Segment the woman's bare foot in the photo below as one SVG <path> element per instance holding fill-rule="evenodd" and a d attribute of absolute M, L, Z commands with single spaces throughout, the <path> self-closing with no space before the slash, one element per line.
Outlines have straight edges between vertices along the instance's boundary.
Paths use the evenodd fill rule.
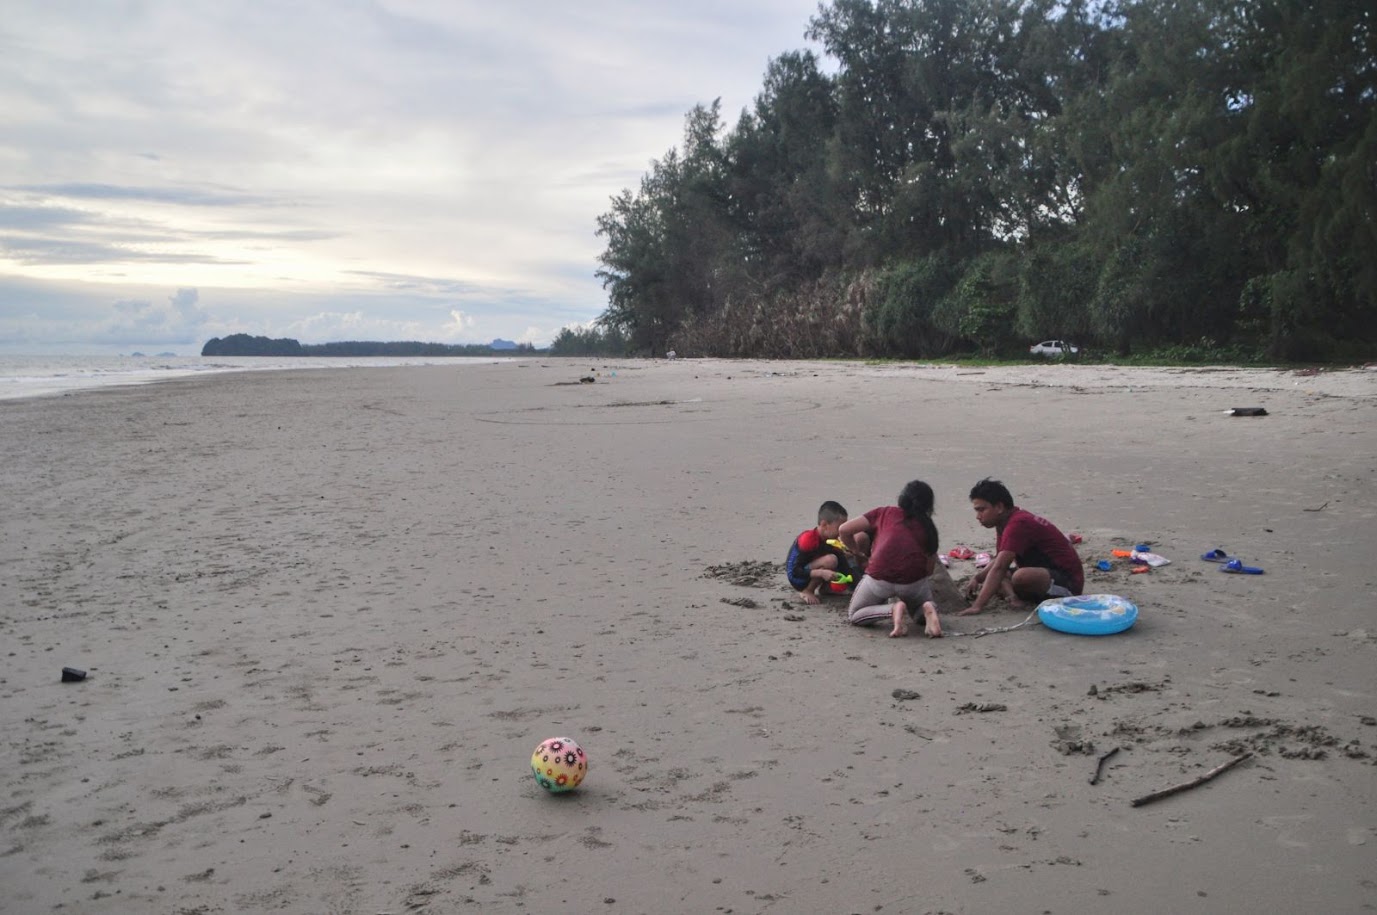
<path fill-rule="evenodd" d="M 933 602 L 929 601 L 923 604 L 922 608 L 925 621 L 925 635 L 929 638 L 939 638 L 943 635 L 937 608 Z"/>
<path fill-rule="evenodd" d="M 891 638 L 903 637 L 907 635 L 909 628 L 907 609 L 904 601 L 895 601 L 891 609 L 891 613 L 893 624 L 893 628 L 890 634 Z"/>

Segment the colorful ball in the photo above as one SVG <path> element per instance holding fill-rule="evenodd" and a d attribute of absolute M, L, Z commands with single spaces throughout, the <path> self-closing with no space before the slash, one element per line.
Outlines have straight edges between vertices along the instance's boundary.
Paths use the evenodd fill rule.
<path fill-rule="evenodd" d="M 589 766 L 586 752 L 569 738 L 558 737 L 545 740 L 536 748 L 532 756 L 531 765 L 534 777 L 541 786 L 552 793 L 561 793 L 571 790 L 579 785 L 587 774 Z"/>

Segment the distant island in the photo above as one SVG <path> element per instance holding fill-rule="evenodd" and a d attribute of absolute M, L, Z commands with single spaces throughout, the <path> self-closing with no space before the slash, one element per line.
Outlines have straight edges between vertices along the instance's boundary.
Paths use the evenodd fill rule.
<path fill-rule="evenodd" d="M 461 357 L 484 356 L 498 354 L 533 354 L 537 351 L 531 344 L 495 339 L 489 344 L 467 344 L 457 345 L 411 341 L 393 342 L 352 341 L 317 344 L 301 344 L 298 340 L 287 338 L 271 339 L 267 337 L 236 334 L 221 338 L 212 338 L 204 344 L 201 356 L 331 357 L 385 356 L 389 357 L 412 356 L 452 356 Z"/>

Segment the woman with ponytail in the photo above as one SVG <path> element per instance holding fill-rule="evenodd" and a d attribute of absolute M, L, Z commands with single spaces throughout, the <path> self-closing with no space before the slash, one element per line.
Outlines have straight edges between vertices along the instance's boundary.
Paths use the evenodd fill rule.
<path fill-rule="evenodd" d="M 868 625 L 888 619 L 892 624 L 891 637 L 902 637 L 908 633 L 911 606 L 920 604 L 925 623 L 925 634 L 931 638 L 941 637 L 942 633 L 936 605 L 932 602 L 930 576 L 935 565 L 939 543 L 937 530 L 931 517 L 934 507 L 933 489 L 923 481 L 913 480 L 905 486 L 899 496 L 897 505 L 876 508 L 844 523 L 838 532 L 844 544 L 867 561 L 864 576 L 856 587 L 848 608 L 848 621 L 856 625 Z M 870 552 L 868 558 L 861 554 L 856 536 L 863 533 L 870 535 Z"/>

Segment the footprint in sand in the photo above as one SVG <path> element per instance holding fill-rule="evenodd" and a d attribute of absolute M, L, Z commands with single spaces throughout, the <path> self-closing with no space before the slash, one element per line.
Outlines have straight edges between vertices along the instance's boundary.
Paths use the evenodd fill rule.
<path fill-rule="evenodd" d="M 1313 818 L 1308 815 L 1288 815 L 1282 816 L 1264 817 L 1261 822 L 1267 826 L 1279 830 L 1276 840 L 1277 844 L 1287 848 L 1309 848 L 1312 843 L 1294 838 L 1286 827 L 1294 826 L 1307 822 Z"/>

